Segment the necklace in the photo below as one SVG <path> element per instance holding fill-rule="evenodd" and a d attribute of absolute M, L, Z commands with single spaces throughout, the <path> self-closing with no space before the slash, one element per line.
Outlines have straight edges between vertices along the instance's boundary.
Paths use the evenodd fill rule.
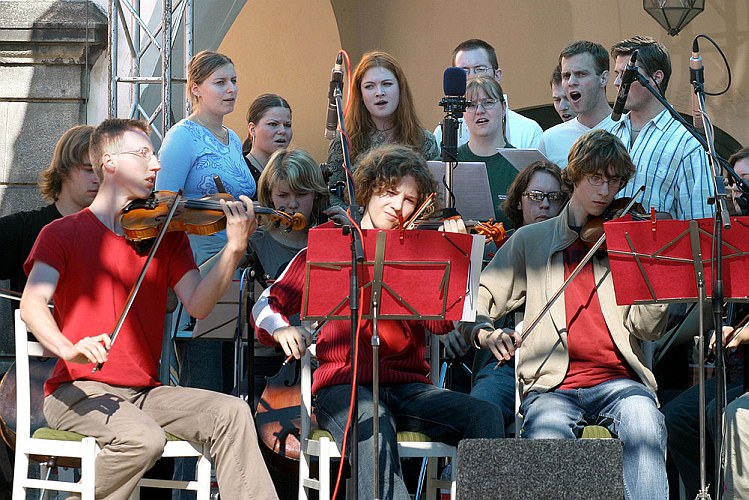
<path fill-rule="evenodd" d="M 374 138 L 376 142 L 381 143 L 387 142 L 388 138 L 387 132 L 393 129 L 395 125 L 393 124 L 388 127 L 383 129 L 376 128 L 378 129 L 374 135 Z"/>
<path fill-rule="evenodd" d="M 217 138 L 223 143 L 226 144 L 228 140 L 228 131 L 225 126 L 221 125 L 221 133 L 219 134 L 217 133 L 209 127 L 196 116 L 195 115 L 194 120 L 195 121 L 208 130 Z"/>

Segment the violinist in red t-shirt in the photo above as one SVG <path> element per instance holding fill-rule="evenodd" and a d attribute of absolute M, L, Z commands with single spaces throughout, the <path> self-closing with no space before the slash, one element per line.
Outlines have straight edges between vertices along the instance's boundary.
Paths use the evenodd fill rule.
<path fill-rule="evenodd" d="M 21 302 L 21 316 L 38 340 L 60 358 L 45 388 L 44 414 L 51 427 L 95 437 L 102 451 L 96 456 L 97 481 L 95 494 L 97 498 L 128 498 L 142 476 L 161 457 L 168 433 L 193 442 L 210 442 L 221 494 L 227 498 L 278 498 L 261 455 L 250 409 L 240 398 L 198 389 L 160 385 L 157 377 L 168 288 L 172 288 L 192 316 L 199 318 L 207 316 L 228 287 L 235 269 L 245 254 L 248 236 L 257 227 L 250 198 L 220 203 L 226 219 L 227 244 L 213 269 L 202 279 L 195 264 L 186 234 L 180 231 L 166 233 L 154 255 L 114 344 L 110 335 L 148 258 L 125 238 L 121 220 L 124 208 L 134 199 L 147 198 L 152 191 L 160 164 L 148 135 L 148 125 L 137 120 L 113 119 L 103 121 L 91 134 L 89 157 L 102 184 L 90 207 L 50 223 L 41 232 L 24 267 L 30 275 Z M 100 369 L 92 372 L 92 366 L 103 363 Z M 54 299 L 54 312 L 46 306 Z"/>

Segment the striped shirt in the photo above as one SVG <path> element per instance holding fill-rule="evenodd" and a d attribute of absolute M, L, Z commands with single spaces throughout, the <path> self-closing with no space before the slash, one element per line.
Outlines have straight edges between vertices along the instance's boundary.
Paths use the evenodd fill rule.
<path fill-rule="evenodd" d="M 630 146 L 631 132 L 631 125 L 629 113 L 609 130 L 623 141 L 636 167 L 636 173 L 617 196 L 622 197 L 631 197 L 644 184 L 645 188 L 642 200 L 643 207 L 647 210 L 654 206 L 657 211 L 670 213 L 674 219 L 686 220 L 710 217 L 714 217 L 714 207 L 708 204 L 708 198 L 713 196 L 713 183 L 706 154 L 700 143 L 692 136 L 686 128 L 674 119 L 667 110 L 664 110 L 644 125 L 634 142 Z"/>

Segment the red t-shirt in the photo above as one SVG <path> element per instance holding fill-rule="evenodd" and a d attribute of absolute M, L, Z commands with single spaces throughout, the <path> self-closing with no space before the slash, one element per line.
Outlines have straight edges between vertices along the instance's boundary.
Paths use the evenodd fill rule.
<path fill-rule="evenodd" d="M 629 366 L 616 346 L 603 316 L 594 280 L 593 266 L 592 261 L 586 264 L 581 271 L 564 291 L 568 335 L 569 369 L 559 389 L 588 388 L 610 380 L 625 378 L 637 379 L 636 375 Z M 569 276 L 588 251 L 579 239 L 564 251 L 565 279 Z"/>
<path fill-rule="evenodd" d="M 100 222 L 90 210 L 86 209 L 53 222 L 42 230 L 24 266 L 27 275 L 37 260 L 52 267 L 60 273 L 54 296 L 54 317 L 63 334 L 74 343 L 84 337 L 112 332 L 124 307 L 131 289 L 137 278 L 146 259 L 146 255 L 138 255 L 131 244 L 124 237 L 116 235 Z M 173 287 L 190 269 L 196 269 L 188 239 L 183 232 L 169 232 L 165 236 L 146 274 L 145 278 L 115 342 L 110 351 L 108 360 L 102 369 L 92 374 L 93 365 L 58 361 L 51 377 L 45 384 L 45 395 L 51 394 L 60 384 L 79 379 L 94 380 L 118 386 L 146 387 L 159 385 L 157 368 L 160 359 L 166 306 L 167 287 Z"/>

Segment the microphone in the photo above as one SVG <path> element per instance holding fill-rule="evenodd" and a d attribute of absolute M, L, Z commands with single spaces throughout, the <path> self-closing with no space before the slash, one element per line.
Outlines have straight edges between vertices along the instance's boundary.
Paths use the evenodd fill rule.
<path fill-rule="evenodd" d="M 338 118 L 336 102 L 334 94 L 336 90 L 342 88 L 343 78 L 343 73 L 342 66 L 343 60 L 342 53 L 339 52 L 334 67 L 332 71 L 328 97 L 329 101 L 325 128 L 324 137 L 329 140 L 334 140 L 338 122 Z"/>
<path fill-rule="evenodd" d="M 690 83 L 699 85 L 699 90 L 704 91 L 704 65 L 699 50 L 698 40 L 696 37 L 693 42 L 692 50 L 692 54 L 690 58 Z M 693 126 L 697 129 L 704 130 L 704 125 L 700 110 L 697 88 L 695 88 L 692 95 L 693 121 Z"/>
<path fill-rule="evenodd" d="M 446 96 L 457 97 L 464 97 L 466 90 L 466 73 L 462 68 L 454 67 L 450 67 L 445 70 L 443 76 L 443 91 Z"/>
<path fill-rule="evenodd" d="M 619 91 L 612 111 L 611 118 L 614 121 L 619 121 L 624 110 L 631 85 L 635 80 L 638 74 L 638 70 L 635 64 L 637 59 L 638 52 L 636 49 L 631 55 L 630 60 L 626 66 L 622 76 Z"/>

